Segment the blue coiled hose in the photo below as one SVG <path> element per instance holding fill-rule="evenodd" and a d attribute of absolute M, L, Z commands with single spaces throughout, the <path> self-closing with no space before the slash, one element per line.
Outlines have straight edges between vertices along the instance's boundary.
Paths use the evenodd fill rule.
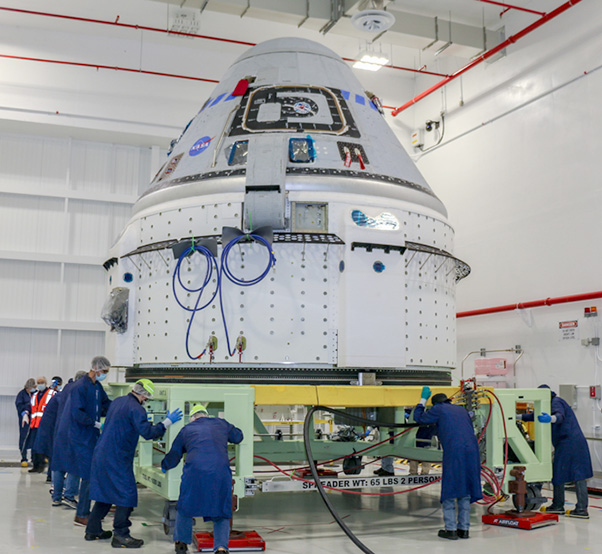
<path fill-rule="evenodd" d="M 219 292 L 220 306 L 228 350 L 229 356 L 233 356 L 236 352 L 237 348 L 232 349 L 230 343 L 228 330 L 224 310 L 222 294 L 222 285 L 224 281 L 224 276 L 233 283 L 239 286 L 251 286 L 256 284 L 263 280 L 268 274 L 270 269 L 275 265 L 276 259 L 270 243 L 260 235 L 250 234 L 236 237 L 226 244 L 222 251 L 220 269 Z M 263 245 L 268 250 L 268 262 L 263 272 L 252 280 L 246 280 L 238 278 L 232 273 L 228 265 L 228 257 L 232 248 L 239 242 L 244 239 L 253 239 Z"/>
<path fill-rule="evenodd" d="M 194 319 L 195 314 L 205 308 L 213 302 L 220 288 L 220 274 L 217 261 L 210 250 L 203 246 L 190 245 L 180 256 L 176 265 L 172 279 L 172 288 L 175 300 L 182 309 L 191 313 L 187 328 L 185 345 L 187 354 L 189 358 L 195 360 L 205 355 L 206 349 L 198 356 L 194 356 L 190 353 L 189 344 L 190 332 Z M 204 280 L 200 287 L 196 288 L 189 288 L 181 281 L 181 265 L 184 259 L 196 250 L 204 256 L 207 262 L 207 267 Z M 176 287 L 176 278 L 180 287 L 188 293 L 198 293 L 194 308 L 190 308 L 183 304 L 178 297 Z M 214 267 L 217 277 L 216 288 L 210 300 L 200 307 L 199 306 L 204 290 L 211 281 L 213 275 Z"/>
<path fill-rule="evenodd" d="M 212 303 L 219 293 L 220 307 L 229 356 L 236 354 L 237 344 L 233 350 L 230 343 L 222 296 L 222 285 L 225 277 L 238 286 L 251 286 L 260 282 L 268 275 L 269 271 L 276 263 L 276 259 L 270 243 L 260 235 L 249 234 L 239 236 L 233 239 L 223 248 L 219 267 L 216 259 L 209 249 L 200 245 L 196 246 L 193 244 L 182 252 L 176 265 L 172 279 L 172 288 L 175 300 L 182 309 L 191 313 L 186 334 L 186 352 L 189 358 L 193 360 L 201 358 L 206 353 L 206 347 L 199 356 L 192 356 L 189 348 L 190 330 L 196 313 L 204 309 Z M 237 277 L 233 274 L 228 265 L 228 257 L 232 248 L 241 240 L 252 238 L 267 248 L 268 254 L 268 262 L 263 272 L 252 280 L 245 280 Z M 207 262 L 207 267 L 203 283 L 197 288 L 190 288 L 182 282 L 180 270 L 183 260 L 195 250 L 204 255 Z M 180 287 L 188 293 L 194 293 L 198 295 L 194 307 L 190 308 L 181 302 L 177 295 L 176 280 Z M 217 275 L 215 291 L 209 300 L 201 306 L 199 306 L 203 294 L 206 288 L 212 280 L 214 267 Z"/>

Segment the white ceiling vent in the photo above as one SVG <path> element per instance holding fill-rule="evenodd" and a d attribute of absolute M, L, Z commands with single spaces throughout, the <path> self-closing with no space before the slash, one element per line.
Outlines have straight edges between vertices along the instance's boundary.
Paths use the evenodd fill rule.
<path fill-rule="evenodd" d="M 383 10 L 371 9 L 367 9 L 359 12 L 352 16 L 351 20 L 353 25 L 361 31 L 376 33 L 380 33 L 389 29 L 395 22 L 395 17 L 390 13 Z"/>

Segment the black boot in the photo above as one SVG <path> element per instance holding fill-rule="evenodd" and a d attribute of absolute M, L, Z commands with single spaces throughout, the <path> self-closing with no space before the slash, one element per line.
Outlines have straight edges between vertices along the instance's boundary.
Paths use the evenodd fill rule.
<path fill-rule="evenodd" d="M 457 540 L 458 538 L 457 532 L 454 530 L 443 530 L 443 529 L 438 531 L 438 537 L 451 540 Z"/>
<path fill-rule="evenodd" d="M 140 548 L 145 542 L 141 539 L 136 539 L 130 536 L 123 537 L 114 535 L 111 544 L 113 548 Z"/>
<path fill-rule="evenodd" d="M 378 476 L 394 476 L 395 474 L 394 472 L 392 473 L 382 468 L 376 469 L 373 473 Z"/>
<path fill-rule="evenodd" d="M 110 531 L 101 531 L 101 533 L 99 534 L 95 534 L 85 533 L 85 537 L 84 537 L 86 541 L 103 540 L 104 540 L 108 539 L 112 537 L 112 532 Z"/>
<path fill-rule="evenodd" d="M 188 552 L 188 545 L 185 543 L 180 541 L 176 541 L 175 544 L 175 552 L 177 553 L 181 553 Z"/>
<path fill-rule="evenodd" d="M 563 506 L 560 506 L 552 504 L 545 506 L 541 508 L 541 512 L 564 515 L 565 514 L 565 510 Z"/>

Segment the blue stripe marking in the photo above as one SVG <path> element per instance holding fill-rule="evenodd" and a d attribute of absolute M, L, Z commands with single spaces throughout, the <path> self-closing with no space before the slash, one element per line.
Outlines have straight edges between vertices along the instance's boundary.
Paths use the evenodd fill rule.
<path fill-rule="evenodd" d="M 357 94 L 356 93 L 355 98 L 356 103 L 357 103 L 361 105 L 365 105 L 365 98 L 361 95 Z"/>
<path fill-rule="evenodd" d="M 220 95 L 207 107 L 211 107 L 215 105 L 221 101 L 224 96 L 226 96 L 226 93 L 224 93 Z"/>
<path fill-rule="evenodd" d="M 230 101 L 236 98 L 238 97 L 236 97 L 231 94 L 223 101 L 225 102 Z"/>
<path fill-rule="evenodd" d="M 350 92 L 345 90 L 342 90 L 340 91 L 345 100 L 349 100 L 350 96 Z"/>
<path fill-rule="evenodd" d="M 376 111 L 378 111 L 378 109 L 374 103 L 370 99 L 369 103 L 370 107 Z"/>

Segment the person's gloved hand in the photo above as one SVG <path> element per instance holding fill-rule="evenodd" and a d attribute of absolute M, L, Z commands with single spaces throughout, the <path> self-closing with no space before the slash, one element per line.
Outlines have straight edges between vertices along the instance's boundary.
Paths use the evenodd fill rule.
<path fill-rule="evenodd" d="M 181 420 L 183 416 L 182 411 L 178 408 L 177 407 L 174 411 L 170 412 L 168 410 L 166 417 L 163 421 L 163 425 L 167 428 L 171 426 L 173 424 Z"/>
<path fill-rule="evenodd" d="M 175 409 L 175 410 L 171 412 L 167 411 L 167 418 L 173 423 L 175 423 L 181 420 L 183 416 L 182 411 L 178 408 Z"/>
<path fill-rule="evenodd" d="M 429 386 L 424 386 L 422 389 L 421 398 L 425 400 L 429 400 L 427 399 L 430 398 L 431 394 L 431 390 Z"/>
<path fill-rule="evenodd" d="M 24 412 L 22 418 L 22 427 L 23 427 L 30 422 L 29 415 L 27 412 Z"/>
<path fill-rule="evenodd" d="M 102 424 L 98 421 L 97 420 L 94 424 L 94 427 L 100 431 L 102 428 Z"/>
<path fill-rule="evenodd" d="M 167 469 L 166 471 L 166 469 L 162 467 L 161 469 L 162 473 L 166 474 Z"/>
<path fill-rule="evenodd" d="M 538 416 L 538 421 L 544 423 L 548 423 L 552 422 L 552 416 L 551 416 L 543 411 L 542 414 Z"/>

